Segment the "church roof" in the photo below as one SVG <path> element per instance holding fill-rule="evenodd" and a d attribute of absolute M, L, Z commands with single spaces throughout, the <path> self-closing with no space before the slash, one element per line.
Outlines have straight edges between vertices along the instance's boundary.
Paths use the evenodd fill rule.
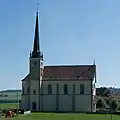
<path fill-rule="evenodd" d="M 82 79 L 84 80 L 89 79 L 93 79 L 96 71 L 96 65 L 72 65 L 68 66 L 44 66 L 43 75 L 43 80 L 56 80 L 67 79 L 71 80 L 69 79 L 73 80 L 71 79 L 77 79 L 75 80 Z M 23 81 L 27 78 L 29 77 L 29 73 L 23 80 Z"/>
<path fill-rule="evenodd" d="M 44 67 L 43 76 L 43 80 L 54 79 L 88 79 L 88 78 L 90 79 L 94 77 L 95 69 L 95 65 L 75 65 L 71 66 L 46 66 Z"/>

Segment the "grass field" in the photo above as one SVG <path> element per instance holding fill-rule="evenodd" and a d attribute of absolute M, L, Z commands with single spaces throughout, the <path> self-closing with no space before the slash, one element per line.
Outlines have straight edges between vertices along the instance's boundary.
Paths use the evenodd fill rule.
<path fill-rule="evenodd" d="M 16 109 L 17 107 L 17 103 L 0 103 L 0 108 L 4 109 L 8 108 L 12 108 Z"/>
<path fill-rule="evenodd" d="M 19 116 L 11 120 L 111 120 L 111 116 L 109 115 L 100 115 L 86 114 L 75 114 L 71 113 L 70 115 L 70 113 L 68 114 L 62 113 L 64 114 L 56 113 L 57 114 L 53 113 L 32 113 L 34 114 L 26 115 Z M 120 116 L 114 115 L 112 115 L 112 119 L 115 120 L 120 120 Z M 4 117 L 3 120 L 5 120 Z"/>

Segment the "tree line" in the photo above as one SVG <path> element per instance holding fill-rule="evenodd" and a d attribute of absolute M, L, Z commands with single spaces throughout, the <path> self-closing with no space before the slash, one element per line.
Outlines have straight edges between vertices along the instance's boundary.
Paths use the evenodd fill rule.
<path fill-rule="evenodd" d="M 99 87 L 101 88 L 96 88 L 96 95 L 101 97 L 105 100 L 107 105 L 113 110 L 117 110 L 116 109 L 118 105 L 117 100 L 116 99 L 112 99 L 111 97 L 112 95 L 110 90 L 106 87 Z M 96 107 L 99 108 L 104 108 L 105 106 L 101 99 L 100 98 L 97 102 Z"/>

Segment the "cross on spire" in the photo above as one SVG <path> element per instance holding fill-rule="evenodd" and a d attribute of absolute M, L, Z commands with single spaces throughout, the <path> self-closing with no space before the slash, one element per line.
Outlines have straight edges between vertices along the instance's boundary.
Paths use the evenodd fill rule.
<path fill-rule="evenodd" d="M 37 15 L 38 13 L 39 5 L 39 1 L 37 4 Z"/>

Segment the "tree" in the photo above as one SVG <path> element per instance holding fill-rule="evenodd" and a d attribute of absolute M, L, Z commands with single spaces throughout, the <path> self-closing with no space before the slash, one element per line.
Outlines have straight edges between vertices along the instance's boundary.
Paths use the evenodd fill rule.
<path fill-rule="evenodd" d="M 104 106 L 104 104 L 100 98 L 97 102 L 96 107 L 99 108 L 103 108 Z"/>
<path fill-rule="evenodd" d="M 101 88 L 96 88 L 96 95 L 99 95 L 103 97 L 109 97 L 110 95 L 110 90 L 108 88 L 104 87 L 99 87 Z"/>
<path fill-rule="evenodd" d="M 113 110 L 116 110 L 117 106 L 117 104 L 116 100 L 112 100 L 110 104 L 110 108 Z"/>
<path fill-rule="evenodd" d="M 104 100 L 105 100 L 107 105 L 111 104 L 110 103 L 110 102 L 109 98 L 104 98 Z"/>
<path fill-rule="evenodd" d="M 120 106 L 119 106 L 117 110 L 120 110 Z"/>

